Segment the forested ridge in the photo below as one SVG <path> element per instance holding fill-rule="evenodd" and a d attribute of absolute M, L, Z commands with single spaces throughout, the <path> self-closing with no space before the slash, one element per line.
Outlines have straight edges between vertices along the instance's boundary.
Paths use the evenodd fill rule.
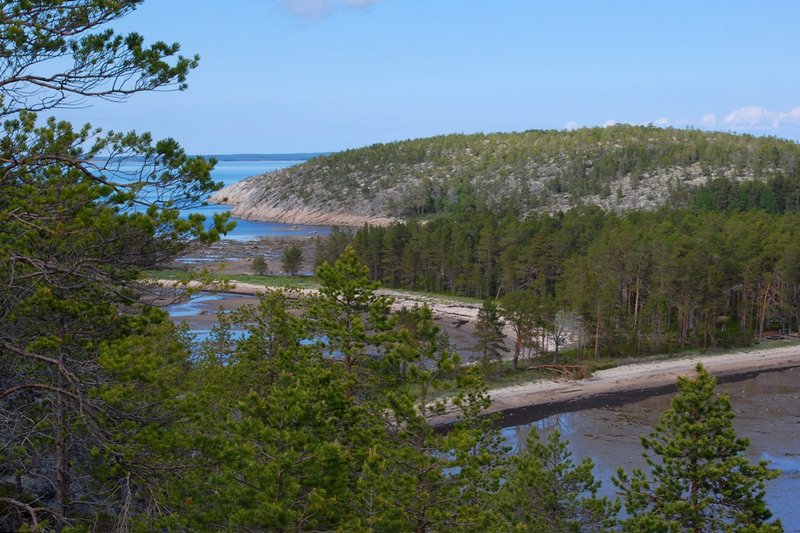
<path fill-rule="evenodd" d="M 231 187 L 236 206 L 244 204 L 256 214 L 259 204 L 313 207 L 330 211 L 343 210 L 365 215 L 406 218 L 456 212 L 472 208 L 526 215 L 536 212 L 557 212 L 583 203 L 618 211 L 652 209 L 665 205 L 680 207 L 713 200 L 707 196 L 697 201 L 692 191 L 712 183 L 714 192 L 727 188 L 738 199 L 732 203 L 755 202 L 776 210 L 797 209 L 800 203 L 800 148 L 796 143 L 777 138 L 648 126 L 617 125 L 568 131 L 534 130 L 519 133 L 455 134 L 376 145 L 340 152 L 310 160 L 304 164 L 249 179 L 239 198 Z M 228 189 L 217 195 L 220 202 Z"/>
<path fill-rule="evenodd" d="M 352 243 L 374 278 L 389 286 L 490 298 L 521 292 L 536 304 L 577 313 L 581 320 L 578 329 L 586 349 L 598 355 L 656 353 L 696 346 L 700 347 L 746 345 L 766 331 L 798 332 L 800 307 L 800 214 L 771 214 L 758 209 L 744 212 L 668 210 L 614 214 L 593 207 L 524 219 L 484 212 L 439 217 L 424 224 L 413 221 L 382 227 L 364 227 L 355 234 Z"/>

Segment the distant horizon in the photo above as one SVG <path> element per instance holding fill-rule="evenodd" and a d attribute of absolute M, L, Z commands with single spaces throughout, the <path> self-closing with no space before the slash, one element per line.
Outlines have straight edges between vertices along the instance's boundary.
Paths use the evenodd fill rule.
<path fill-rule="evenodd" d="M 147 41 L 178 42 L 184 55 L 200 54 L 199 66 L 187 77 L 188 90 L 137 95 L 124 103 L 100 102 L 57 111 L 58 118 L 115 131 L 150 131 L 155 139 L 174 138 L 190 153 L 244 154 L 334 152 L 381 143 L 453 133 L 525 131 L 531 127 L 552 130 L 625 123 L 727 131 L 800 140 L 800 70 L 794 68 L 800 36 L 795 27 L 800 15 L 800 2 L 780 0 L 761 4 L 728 1 L 641 3 L 628 0 L 557 2 L 508 2 L 503 5 L 475 0 L 229 0 L 223 7 L 214 2 L 148 0 L 111 27 L 119 33 L 140 32 Z"/>

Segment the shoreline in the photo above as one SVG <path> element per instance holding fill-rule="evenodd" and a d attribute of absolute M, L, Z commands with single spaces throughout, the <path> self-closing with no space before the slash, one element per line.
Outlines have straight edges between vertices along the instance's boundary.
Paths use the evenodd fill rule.
<path fill-rule="evenodd" d="M 721 383 L 745 380 L 762 373 L 785 370 L 800 366 L 800 343 L 788 346 L 759 350 L 733 352 L 724 354 L 686 357 L 649 363 L 633 363 L 595 372 L 589 379 L 578 381 L 573 380 L 545 381 L 488 390 L 492 403 L 483 415 L 499 415 L 499 422 L 502 427 L 538 420 L 556 414 L 632 403 L 648 397 L 672 393 L 677 390 L 676 381 L 678 376 L 693 375 L 696 364 L 700 363 Z M 454 422 L 455 412 L 444 415 L 436 424 L 446 426 Z"/>
<path fill-rule="evenodd" d="M 750 378 L 761 373 L 800 367 L 800 343 L 776 348 L 743 350 L 715 355 L 697 355 L 644 363 L 634 363 L 598 371 L 586 380 L 546 380 L 488 390 L 492 402 L 482 415 L 498 415 L 500 424 L 506 427 L 522 420 L 528 422 L 556 414 L 629 403 L 648 397 L 675 392 L 677 376 L 692 375 L 698 361 L 720 382 L 731 382 Z M 460 302 L 451 302 L 435 297 L 407 295 L 393 290 L 380 291 L 396 299 L 395 306 L 427 303 L 441 319 L 474 320 L 477 316 L 478 306 Z M 265 292 L 271 288 L 260 285 L 238 282 L 233 282 L 231 286 L 223 288 L 224 292 L 246 295 L 257 295 Z M 458 413 L 453 409 L 434 420 L 434 425 L 445 428 L 455 421 Z M 164 286 L 178 286 L 177 282 L 169 280 L 154 280 Z M 190 282 L 192 288 L 210 289 L 197 282 Z M 310 293 L 315 289 L 291 289 L 300 293 Z"/>

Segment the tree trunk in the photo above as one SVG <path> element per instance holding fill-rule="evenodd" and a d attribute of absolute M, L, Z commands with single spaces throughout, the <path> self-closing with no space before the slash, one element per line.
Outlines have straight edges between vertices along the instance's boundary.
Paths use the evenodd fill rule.
<path fill-rule="evenodd" d="M 640 282 L 640 271 L 641 267 L 639 266 L 637 267 L 636 282 L 636 292 L 634 306 L 634 317 L 633 322 L 634 331 L 638 338 L 638 319 L 640 296 L 640 289 L 641 291 Z"/>
<path fill-rule="evenodd" d="M 761 307 L 759 319 L 759 338 L 763 337 L 764 328 L 767 312 L 769 296 L 770 291 L 771 287 L 771 281 L 767 283 L 767 286 L 764 293 L 763 303 Z"/>
<path fill-rule="evenodd" d="M 595 361 L 599 356 L 599 343 L 600 321 L 600 317 L 599 306 L 597 310 L 596 328 L 595 335 L 594 355 Z"/>
<path fill-rule="evenodd" d="M 69 489 L 67 440 L 68 436 L 67 421 L 67 402 L 63 395 L 59 392 L 57 396 L 56 418 L 55 423 L 56 427 L 55 450 L 55 504 L 54 509 L 57 521 L 54 528 L 58 533 L 66 526 L 65 522 L 67 502 L 67 497 Z M 64 376 L 59 370 L 58 383 L 59 390 L 64 387 Z"/>

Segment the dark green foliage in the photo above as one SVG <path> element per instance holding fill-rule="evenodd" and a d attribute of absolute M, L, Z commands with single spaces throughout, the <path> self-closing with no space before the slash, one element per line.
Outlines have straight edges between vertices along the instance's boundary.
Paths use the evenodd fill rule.
<path fill-rule="evenodd" d="M 749 345 L 768 331 L 797 332 L 800 321 L 800 279 L 798 272 L 800 221 L 799 214 L 770 214 L 760 210 L 733 212 L 671 210 L 643 213 L 613 214 L 585 207 L 557 215 L 541 215 L 524 219 L 490 214 L 441 216 L 424 224 L 412 222 L 384 227 L 365 227 L 355 234 L 352 245 L 374 279 L 395 287 L 473 296 L 499 295 L 502 308 L 508 299 L 530 306 L 528 325 L 521 323 L 514 353 L 520 356 L 527 349 L 561 346 L 569 338 L 585 355 L 624 354 L 632 355 L 674 351 L 690 347 L 739 346 Z"/>
<path fill-rule="evenodd" d="M 193 238 L 211 242 L 230 227 L 225 216 L 216 217 L 214 226 L 206 232 L 201 215 L 180 220 L 178 209 L 198 204 L 217 186 L 209 176 L 215 162 L 189 157 L 172 138 L 154 143 L 148 134 L 102 132 L 87 125 L 77 129 L 67 122 L 38 118 L 34 112 L 80 103 L 95 96 L 118 101 L 140 91 L 185 87 L 185 77 L 197 61 L 177 55 L 178 46 L 158 42 L 146 47 L 140 35 L 119 36 L 101 27 L 131 12 L 140 1 L 54 0 L 5 2 L 0 6 L 0 163 L 0 480 L 0 529 L 85 527 L 101 530 L 130 529 L 135 517 L 143 518 L 163 500 L 162 480 L 183 466 L 182 458 L 171 455 L 177 434 L 172 431 L 185 413 L 179 392 L 186 379 L 188 350 L 164 314 L 142 305 L 138 279 L 143 269 L 175 258 Z"/>
<path fill-rule="evenodd" d="M 531 532 L 570 532 L 607 531 L 614 523 L 619 504 L 596 496 L 601 483 L 592 476 L 593 462 L 587 457 L 575 466 L 566 442 L 562 440 L 558 429 L 551 432 L 546 443 L 541 441 L 535 426 L 528 435 L 524 449 L 511 459 L 504 476 L 505 482 L 492 500 L 508 525 L 508 531 Z"/>
<path fill-rule="evenodd" d="M 491 372 L 492 366 L 501 360 L 504 352 L 509 352 L 505 344 L 505 336 L 503 332 L 504 323 L 501 316 L 501 311 L 493 300 L 484 300 L 478 314 L 476 325 L 475 325 L 478 342 L 476 348 L 481 354 L 480 363 L 484 373 L 487 374 Z"/>
<path fill-rule="evenodd" d="M 285 273 L 290 276 L 297 276 L 304 262 L 302 249 L 298 246 L 294 245 L 285 249 L 282 255 L 282 268 Z"/>
<path fill-rule="evenodd" d="M 347 246 L 351 243 L 353 236 L 351 231 L 337 227 L 333 227 L 330 234 L 323 238 L 315 237 L 315 255 L 314 268 L 316 269 L 325 262 L 332 264 L 336 261 Z"/>
<path fill-rule="evenodd" d="M 743 455 L 750 441 L 736 436 L 732 422 L 734 415 L 729 397 L 714 393 L 716 380 L 698 363 L 696 378 L 678 377 L 678 393 L 652 433 L 641 440 L 650 474 L 635 469 L 630 478 L 621 468 L 614 482 L 624 493 L 626 511 L 630 517 L 624 524 L 628 531 L 718 531 L 729 530 L 782 531 L 780 523 L 767 523 L 771 515 L 764 501 L 764 482 L 778 476 L 778 472 L 767 469 L 767 461 L 753 464 Z"/>

